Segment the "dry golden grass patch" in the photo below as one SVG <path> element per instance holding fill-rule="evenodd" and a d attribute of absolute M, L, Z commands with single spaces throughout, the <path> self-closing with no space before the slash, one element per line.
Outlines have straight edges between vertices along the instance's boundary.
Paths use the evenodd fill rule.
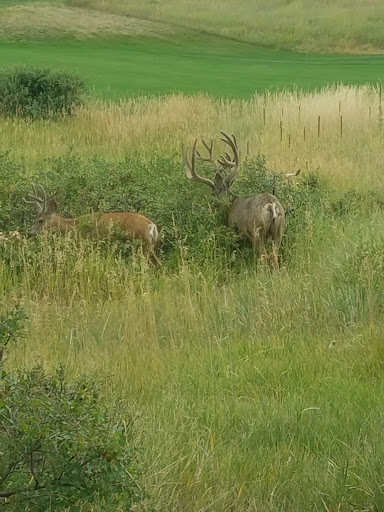
<path fill-rule="evenodd" d="M 61 34 L 61 36 L 74 36 L 78 38 L 85 38 L 97 36 L 144 36 L 163 37 L 174 32 L 173 28 L 161 23 L 148 21 L 79 7 L 70 7 L 63 5 L 52 5 L 48 3 L 37 2 L 35 3 L 23 4 L 9 7 L 3 10 L 0 17 L 0 32 L 3 37 L 17 38 Z"/>
<path fill-rule="evenodd" d="M 3 119 L 1 128 L 0 151 L 11 150 L 13 154 L 27 159 L 31 167 L 45 165 L 44 158 L 63 154 L 70 149 L 87 157 L 96 154 L 117 160 L 134 151 L 141 158 L 150 158 L 153 153 L 181 156 L 184 147 L 192 142 L 195 137 L 217 138 L 221 129 L 236 134 L 240 143 L 242 157 L 254 157 L 261 152 L 266 156 L 268 166 L 282 172 L 292 171 L 298 168 L 319 170 L 333 178 L 349 184 L 366 183 L 370 186 L 380 185 L 377 172 L 381 165 L 384 143 L 381 133 L 381 112 L 379 91 L 374 86 L 358 87 L 334 87 L 306 94 L 285 92 L 264 94 L 249 100 L 217 100 L 204 95 L 193 96 L 175 95 L 163 98 L 146 98 L 128 99 L 116 104 L 98 101 L 81 108 L 74 117 L 57 122 L 51 121 L 31 122 L 14 119 Z"/>

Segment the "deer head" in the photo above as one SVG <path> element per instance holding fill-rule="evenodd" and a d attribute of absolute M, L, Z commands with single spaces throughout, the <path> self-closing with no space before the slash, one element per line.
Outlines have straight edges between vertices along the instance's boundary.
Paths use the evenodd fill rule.
<path fill-rule="evenodd" d="M 266 192 L 252 196 L 237 197 L 231 192 L 231 188 L 238 174 L 240 165 L 238 146 L 234 135 L 230 136 L 224 132 L 221 132 L 221 139 L 232 150 L 233 156 L 226 152 L 214 161 L 213 154 L 213 142 L 207 143 L 203 140 L 203 144 L 208 152 L 208 156 L 203 156 L 197 149 L 197 138 L 194 142 L 190 161 L 187 150 L 184 155 L 187 177 L 192 181 L 208 185 L 216 196 L 221 197 L 231 196 L 232 202 L 228 212 L 228 224 L 237 228 L 237 230 L 251 240 L 255 251 L 265 263 L 269 263 L 276 267 L 278 266 L 278 251 L 280 247 L 284 229 L 285 217 L 284 209 L 279 200 L 272 194 Z M 196 171 L 196 160 L 209 162 L 214 166 L 215 175 L 213 180 L 198 175 Z M 265 246 L 269 240 L 272 245 L 272 252 L 268 254 Z M 292 178 L 288 175 L 287 179 Z"/>
<path fill-rule="evenodd" d="M 56 201 L 52 198 L 48 203 L 46 193 L 44 189 L 41 185 L 35 186 L 37 185 L 33 184 L 32 185 L 33 194 L 30 193 L 27 197 L 30 199 L 23 199 L 26 203 L 35 205 L 37 208 L 37 215 L 34 227 L 31 232 L 33 234 L 38 234 L 43 230 L 51 227 L 52 222 L 54 217 L 56 213 L 57 207 Z M 41 190 L 41 195 L 38 196 L 37 187 Z"/>
<path fill-rule="evenodd" d="M 231 188 L 239 171 L 240 162 L 239 157 L 239 153 L 236 139 L 234 135 L 230 136 L 222 131 L 221 134 L 221 140 L 229 146 L 233 153 L 233 158 L 226 151 L 224 155 L 220 155 L 216 162 L 213 157 L 213 140 L 208 144 L 203 140 L 203 144 L 208 152 L 208 156 L 203 156 L 197 149 L 197 138 L 194 142 L 192 149 L 191 161 L 189 160 L 188 151 L 185 152 L 184 159 L 186 166 L 187 177 L 192 181 L 205 184 L 209 186 L 217 197 L 225 197 L 232 194 Z M 215 173 L 214 180 L 202 177 L 196 173 L 196 160 L 208 162 L 214 166 Z"/>

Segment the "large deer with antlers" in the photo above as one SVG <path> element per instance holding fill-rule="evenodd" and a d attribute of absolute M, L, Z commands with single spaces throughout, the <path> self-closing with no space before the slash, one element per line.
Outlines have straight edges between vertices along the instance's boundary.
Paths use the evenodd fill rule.
<path fill-rule="evenodd" d="M 240 166 L 239 150 L 235 136 L 230 136 L 223 131 L 221 140 L 229 146 L 233 153 L 232 158 L 227 151 L 215 161 L 213 157 L 213 140 L 209 145 L 203 140 L 203 144 L 208 152 L 208 156 L 203 156 L 197 149 L 198 139 L 195 140 L 192 149 L 191 161 L 188 156 L 188 149 L 185 153 L 185 161 L 187 177 L 192 181 L 208 185 L 217 197 L 230 197 L 232 201 L 228 217 L 228 225 L 236 227 L 239 232 L 245 234 L 252 242 L 254 249 L 262 260 L 272 263 L 274 267 L 278 267 L 278 254 L 283 234 L 285 219 L 284 209 L 279 200 L 273 194 L 263 193 L 248 197 L 239 197 L 232 192 L 231 188 L 239 172 Z M 208 162 L 213 165 L 215 173 L 213 180 L 198 175 L 196 171 L 196 160 Z M 268 256 L 265 245 L 270 238 L 272 242 L 272 253 Z"/>
<path fill-rule="evenodd" d="M 24 199 L 25 203 L 34 204 L 37 208 L 37 215 L 34 227 L 32 233 L 37 234 L 44 230 L 56 230 L 62 234 L 78 230 L 84 219 L 88 233 L 97 236 L 106 237 L 110 235 L 112 229 L 117 229 L 129 240 L 137 240 L 141 241 L 144 254 L 153 265 L 158 266 L 162 266 L 154 251 L 158 238 L 158 230 L 156 225 L 150 220 L 139 213 L 127 212 L 96 213 L 77 218 L 65 218 L 56 214 L 57 206 L 56 201 L 52 198 L 48 203 L 46 192 L 42 186 L 38 185 L 42 195 L 38 194 L 36 186 L 32 184 L 33 194 L 28 194 L 28 199 Z"/>

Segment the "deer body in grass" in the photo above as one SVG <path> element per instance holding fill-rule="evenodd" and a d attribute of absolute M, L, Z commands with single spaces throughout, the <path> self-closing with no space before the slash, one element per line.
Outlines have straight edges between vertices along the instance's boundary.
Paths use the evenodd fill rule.
<path fill-rule="evenodd" d="M 204 157 L 197 149 L 197 138 L 192 147 L 191 161 L 186 150 L 185 154 L 185 161 L 187 177 L 192 181 L 208 185 L 217 197 L 228 197 L 232 200 L 228 215 L 228 223 L 251 240 L 255 251 L 262 260 L 269 261 L 276 267 L 278 266 L 278 253 L 281 243 L 284 230 L 285 216 L 284 208 L 276 197 L 269 193 L 262 193 L 247 197 L 235 195 L 231 189 L 240 169 L 240 158 L 236 138 L 221 131 L 221 140 L 227 144 L 233 153 L 232 158 L 227 151 L 215 161 L 212 156 L 213 150 L 213 140 L 209 145 L 203 140 L 204 145 L 208 152 L 208 156 Z M 208 162 L 214 166 L 215 175 L 213 180 L 198 175 L 196 171 L 196 160 Z M 268 254 L 265 246 L 269 239 L 272 243 L 272 253 Z"/>
<path fill-rule="evenodd" d="M 29 194 L 28 199 L 23 199 L 27 203 L 34 204 L 37 208 L 37 215 L 35 224 L 32 230 L 32 234 L 38 234 L 43 231 L 48 230 L 55 230 L 64 235 L 70 232 L 76 231 L 85 232 L 89 235 L 96 238 L 106 238 L 110 236 L 113 229 L 117 229 L 121 234 L 129 240 L 141 240 L 144 255 L 156 266 L 162 265 L 155 253 L 155 249 L 158 239 L 158 230 L 156 225 L 149 219 L 139 213 L 127 212 L 96 213 L 82 216 L 78 218 L 66 218 L 61 216 L 56 213 L 57 209 L 56 201 L 52 198 L 48 203 L 45 189 L 40 185 L 41 195 L 38 195 L 36 186 L 32 184 L 33 194 Z"/>

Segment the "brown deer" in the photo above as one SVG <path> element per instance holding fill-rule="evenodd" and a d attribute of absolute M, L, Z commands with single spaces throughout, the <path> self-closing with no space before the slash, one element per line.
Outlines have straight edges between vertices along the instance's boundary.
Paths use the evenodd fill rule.
<path fill-rule="evenodd" d="M 111 234 L 111 230 L 117 228 L 128 240 L 140 240 L 142 244 L 144 254 L 153 265 L 157 266 L 162 266 L 154 251 L 158 238 L 158 230 L 156 225 L 150 220 L 144 216 L 138 213 L 126 212 L 96 213 L 82 216 L 78 218 L 65 218 L 56 214 L 57 206 L 56 201 L 52 198 L 48 203 L 46 192 L 42 186 L 38 185 L 41 191 L 41 195 L 38 195 L 36 186 L 32 183 L 33 194 L 29 194 L 28 199 L 24 199 L 25 203 L 34 204 L 37 208 L 37 217 L 31 234 L 37 234 L 44 230 L 56 230 L 62 234 L 74 231 L 86 231 L 90 236 L 99 237 L 107 237 Z"/>
<path fill-rule="evenodd" d="M 187 177 L 192 181 L 208 185 L 217 197 L 229 197 L 233 200 L 229 210 L 228 221 L 230 226 L 235 226 L 239 232 L 245 234 L 252 242 L 254 249 L 263 261 L 272 263 L 274 267 L 278 267 L 278 251 L 280 247 L 283 234 L 285 219 L 284 209 L 279 200 L 273 194 L 263 193 L 248 197 L 238 197 L 230 190 L 240 170 L 239 152 L 235 135 L 230 136 L 223 131 L 221 140 L 229 146 L 233 153 L 233 158 L 227 152 L 219 157 L 216 163 L 213 157 L 213 141 L 209 144 L 202 141 L 209 155 L 204 158 L 197 149 L 197 138 L 193 143 L 191 161 L 189 161 L 187 149 L 185 153 L 185 161 Z M 196 171 L 196 159 L 211 163 L 214 167 L 215 175 L 213 180 L 199 176 Z M 272 242 L 272 253 L 268 256 L 265 245 L 270 238 Z"/>
<path fill-rule="evenodd" d="M 284 174 L 285 179 L 288 186 L 291 186 L 292 179 L 300 174 L 301 170 L 300 169 L 295 172 L 291 173 L 288 173 Z"/>

